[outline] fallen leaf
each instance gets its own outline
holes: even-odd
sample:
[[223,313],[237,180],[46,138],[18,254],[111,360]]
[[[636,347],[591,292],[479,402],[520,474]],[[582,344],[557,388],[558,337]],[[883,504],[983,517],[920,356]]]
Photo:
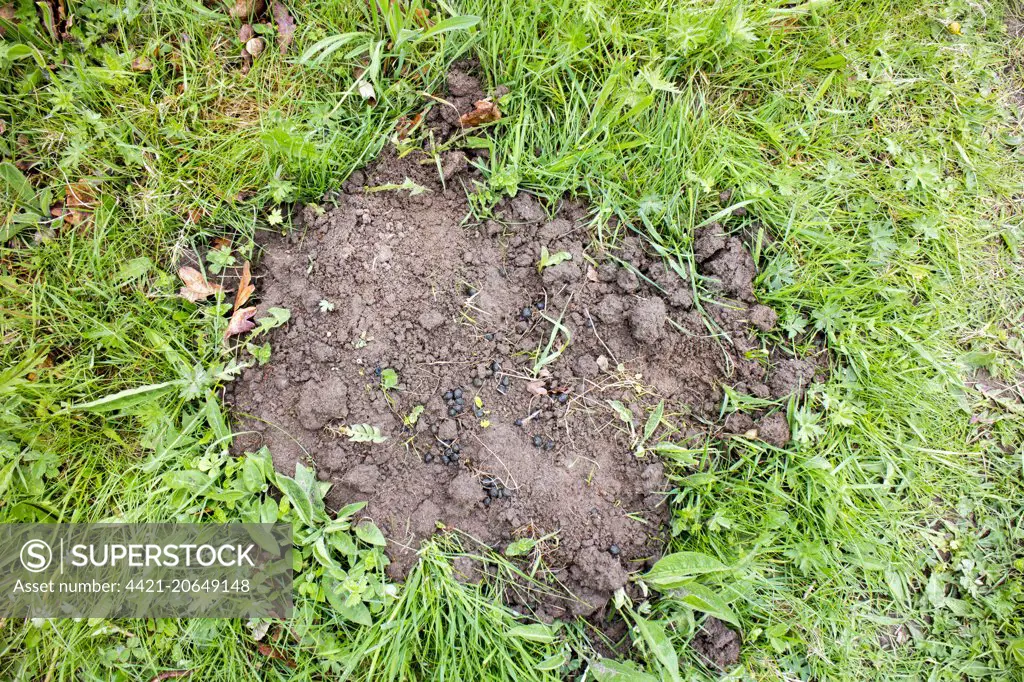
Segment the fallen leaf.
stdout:
[[272,12],[278,29],[279,39],[279,50],[281,55],[285,54],[293,39],[296,26],[295,22],[285,6],[280,2],[275,1],[272,6]]
[[231,241],[225,237],[217,237],[212,240],[211,245],[211,249],[222,249],[231,247]]
[[377,101],[374,89],[372,84],[360,78],[356,82],[358,92],[371,106],[375,105]]
[[280,661],[289,668],[296,668],[297,664],[291,659],[284,654],[273,649],[269,644],[260,643],[256,645],[259,653],[269,658]]
[[186,211],[186,222],[192,224],[198,224],[207,214],[206,210],[200,207],[194,207]]
[[180,289],[180,296],[192,302],[197,302],[204,299],[224,289],[220,284],[212,284],[197,270],[188,266],[184,266],[179,269],[178,273],[185,286]]
[[264,0],[236,0],[235,4],[229,11],[229,15],[234,18],[238,18],[245,19],[262,12],[265,8],[265,4]]
[[252,55],[243,46],[240,56],[242,63],[240,69],[243,76],[246,75],[250,72],[253,60]]
[[528,392],[534,395],[540,396],[547,395],[548,392],[544,385],[544,380],[533,380],[527,383],[526,387]]
[[239,39],[243,44],[255,36],[255,32],[251,24],[246,23],[240,28],[239,35]]
[[151,678],[148,682],[163,682],[167,680],[183,678],[191,675],[193,670],[172,670],[160,673]]
[[131,67],[133,71],[140,72],[150,72],[153,68],[153,63],[148,58],[142,57],[138,57],[131,62]]
[[225,339],[235,335],[241,334],[253,330],[256,325],[251,320],[257,313],[257,307],[250,307],[248,308],[242,308],[234,311],[228,326],[224,334]]
[[411,119],[403,116],[396,126],[396,131],[400,140],[405,139],[413,129],[415,129],[421,122],[423,117],[423,113],[418,113]]
[[[16,23],[15,16],[15,7],[13,3],[11,4],[6,4],[0,7],[0,19],[2,19],[12,23]],[[0,25],[0,37],[5,36],[5,29]]]
[[245,261],[238,289],[236,295],[232,311],[236,311],[247,302],[255,290],[255,286],[251,284],[251,274],[249,261]]
[[423,8],[418,8],[414,10],[414,20],[417,25],[424,29],[434,26],[434,22],[429,18],[430,10]]
[[73,226],[81,224],[90,218],[96,202],[92,189],[85,181],[78,182],[67,185],[66,194],[64,202],[64,221]]
[[474,103],[474,111],[461,115],[460,124],[464,127],[473,127],[496,121],[501,118],[501,113],[498,108],[497,104],[488,100],[479,100]]

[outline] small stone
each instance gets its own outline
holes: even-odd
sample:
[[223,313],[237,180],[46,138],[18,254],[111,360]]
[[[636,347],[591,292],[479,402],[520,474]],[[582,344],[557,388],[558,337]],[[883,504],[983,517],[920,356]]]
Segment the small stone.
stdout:
[[620,549],[617,544],[612,544],[609,548],[609,553],[613,556],[618,556],[620,553]]
[[493,341],[494,339],[494,334],[492,333],[484,333],[484,338],[489,341]]

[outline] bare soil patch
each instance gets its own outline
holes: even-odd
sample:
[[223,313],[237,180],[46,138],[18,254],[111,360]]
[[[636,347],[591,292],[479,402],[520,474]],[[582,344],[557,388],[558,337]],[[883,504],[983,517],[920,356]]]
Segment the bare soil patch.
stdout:
[[[401,579],[413,562],[418,544],[439,529],[456,528],[501,551],[518,538],[543,539],[529,558],[542,557],[543,574],[576,597],[539,604],[541,616],[591,615],[635,572],[657,559],[666,540],[665,466],[653,452],[636,456],[634,436],[609,401],[617,401],[634,415],[633,431],[640,432],[653,405],[664,400],[664,419],[653,441],[665,438],[686,444],[729,431],[783,445],[790,439],[784,415],[736,415],[715,428],[724,384],[760,398],[780,398],[803,388],[813,377],[814,365],[768,350],[768,361],[749,352],[763,347],[755,332],[775,326],[775,312],[756,303],[752,290],[754,263],[741,241],[713,225],[700,232],[695,250],[700,272],[716,286],[721,298],[703,317],[693,305],[693,284],[628,237],[612,255],[592,247],[586,206],[567,200],[548,208],[523,191],[498,209],[493,220],[472,222],[466,196],[467,158],[444,157],[446,188],[434,162],[421,153],[401,159],[387,151],[373,168],[359,174],[329,211],[301,210],[294,232],[266,237],[256,274],[262,305],[291,308],[292,321],[272,334],[273,359],[235,381],[230,396],[240,428],[250,431],[235,444],[249,450],[268,445],[280,470],[291,472],[298,461],[315,463],[319,475],[333,484],[328,503],[369,500],[365,512],[390,539],[391,575]],[[376,425],[389,439],[381,444],[353,443],[331,429],[352,424]],[[538,272],[542,250],[572,257]],[[408,178],[430,191],[372,190],[404,183]],[[389,369],[396,371],[399,385],[388,391],[380,386]],[[562,353],[538,371],[538,361],[559,348]],[[406,420],[423,406],[414,424]]]

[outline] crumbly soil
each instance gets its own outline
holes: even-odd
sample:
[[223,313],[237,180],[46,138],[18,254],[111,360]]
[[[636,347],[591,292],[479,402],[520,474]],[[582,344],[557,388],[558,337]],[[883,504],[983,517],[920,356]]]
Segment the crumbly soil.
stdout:
[[709,615],[705,620],[691,642],[691,646],[695,651],[702,662],[709,667],[724,672],[739,662],[740,650],[742,641],[740,635],[719,619]]
[[[292,472],[296,462],[314,463],[321,478],[332,482],[329,504],[368,500],[365,512],[388,536],[392,578],[404,577],[421,542],[439,529],[456,528],[499,550],[520,538],[544,539],[528,558],[541,557],[544,573],[576,598],[547,600],[538,606],[542,618],[595,614],[631,572],[648,567],[661,553],[667,519],[665,465],[651,452],[635,454],[635,440],[653,406],[664,399],[664,420],[651,439],[697,444],[710,435],[741,434],[782,446],[790,439],[784,414],[736,415],[716,426],[724,384],[763,398],[782,398],[806,386],[816,367],[768,348],[768,362],[747,353],[763,347],[755,332],[774,328],[776,313],[755,301],[752,288],[755,265],[741,241],[712,225],[701,231],[694,247],[699,271],[720,300],[704,304],[707,318],[694,307],[693,284],[629,237],[611,254],[592,246],[586,206],[566,200],[549,207],[523,191],[496,209],[493,220],[473,221],[465,193],[475,171],[461,151],[441,158],[444,186],[435,161],[418,151],[401,158],[387,150],[372,168],[358,174],[325,212],[304,207],[289,234],[264,236],[255,278],[261,306],[291,308],[291,322],[270,334],[273,356],[265,366],[248,369],[228,393],[242,435],[235,446],[249,451],[267,445],[280,471]],[[389,439],[381,444],[352,443],[335,429],[353,424],[373,424]],[[537,272],[542,249],[572,258]],[[373,190],[410,179],[430,191]],[[624,422],[607,401],[618,401],[633,414],[633,424]],[[385,392],[380,385],[389,368],[397,372],[398,386]],[[423,405],[414,425],[403,422]]]

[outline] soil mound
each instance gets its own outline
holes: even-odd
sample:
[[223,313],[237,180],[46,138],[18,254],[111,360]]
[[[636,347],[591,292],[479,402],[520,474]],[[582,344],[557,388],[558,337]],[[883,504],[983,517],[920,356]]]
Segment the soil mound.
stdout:
[[[635,451],[652,407],[664,400],[664,416],[650,443],[704,438],[718,415],[723,384],[759,397],[781,397],[809,382],[815,368],[803,360],[781,360],[771,372],[753,330],[773,328],[775,312],[755,303],[751,285],[755,265],[740,241],[713,225],[701,231],[695,247],[699,270],[720,293],[724,302],[708,307],[706,318],[694,308],[692,283],[628,237],[613,255],[591,249],[585,207],[566,200],[550,210],[522,191],[482,224],[469,222],[464,158],[443,186],[436,162],[422,154],[398,158],[388,152],[354,184],[350,182],[332,210],[303,209],[290,235],[266,237],[257,273],[260,306],[291,308],[291,322],[271,335],[273,354],[267,365],[248,370],[232,387],[230,398],[244,434],[235,445],[248,451],[267,444],[279,469],[291,473],[297,461],[315,463],[319,476],[334,483],[327,502],[337,505],[367,499],[366,512],[390,538],[391,574],[400,579],[411,565],[420,542],[440,528],[457,528],[500,550],[520,539],[540,540],[526,553],[577,598],[546,603],[541,616],[591,615],[635,571],[657,559],[665,541],[664,469],[656,453]],[[759,419],[737,414],[723,428],[782,445],[790,438],[785,418],[779,412]],[[389,439],[379,444],[350,442],[337,428],[369,423]]]

